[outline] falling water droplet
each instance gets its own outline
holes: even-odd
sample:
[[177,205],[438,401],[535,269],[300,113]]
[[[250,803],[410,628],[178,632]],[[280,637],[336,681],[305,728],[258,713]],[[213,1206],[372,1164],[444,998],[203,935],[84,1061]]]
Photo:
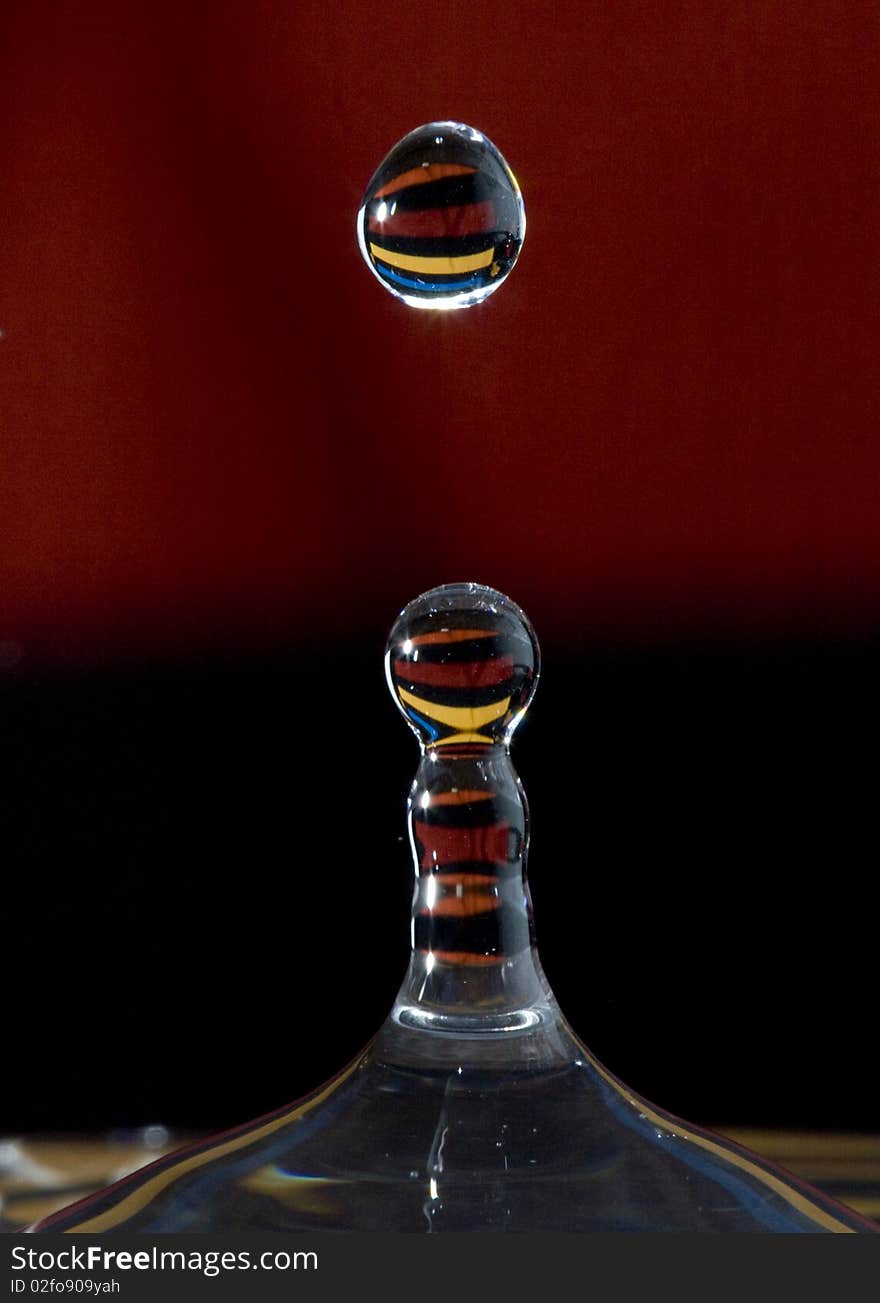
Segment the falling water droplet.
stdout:
[[358,240],[365,262],[387,290],[411,306],[432,309],[458,309],[479,303],[501,286],[517,259],[525,234],[525,211],[517,180],[501,154],[487,138],[473,128],[457,122],[430,122],[407,135],[391,150],[369,182],[357,219]]

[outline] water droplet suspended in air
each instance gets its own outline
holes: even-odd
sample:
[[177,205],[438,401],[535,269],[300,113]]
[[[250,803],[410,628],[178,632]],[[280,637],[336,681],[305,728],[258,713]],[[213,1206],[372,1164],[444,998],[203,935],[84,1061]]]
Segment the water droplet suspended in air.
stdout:
[[432,122],[412,131],[391,150],[371,179],[357,218],[358,240],[365,262],[387,290],[411,306],[446,310],[472,306],[492,294],[506,278],[517,259],[525,234],[525,211],[517,180],[497,148],[477,130],[458,122]]

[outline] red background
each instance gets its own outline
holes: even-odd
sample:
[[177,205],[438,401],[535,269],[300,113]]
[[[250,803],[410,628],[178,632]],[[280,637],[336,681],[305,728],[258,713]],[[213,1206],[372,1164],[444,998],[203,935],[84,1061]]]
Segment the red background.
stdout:
[[[264,644],[314,633],[382,628],[413,593],[439,582],[472,577],[508,590],[528,609],[544,638],[853,632],[878,623],[880,531],[876,431],[877,7],[812,0],[737,3],[381,4],[269,1],[259,4],[11,4],[3,60],[6,130],[0,367],[3,395],[0,641],[35,658]],[[506,286],[482,307],[452,315],[414,313],[385,293],[359,260],[353,221],[366,181],[390,145],[421,121],[459,117],[490,135],[520,178],[529,218],[525,250]]]

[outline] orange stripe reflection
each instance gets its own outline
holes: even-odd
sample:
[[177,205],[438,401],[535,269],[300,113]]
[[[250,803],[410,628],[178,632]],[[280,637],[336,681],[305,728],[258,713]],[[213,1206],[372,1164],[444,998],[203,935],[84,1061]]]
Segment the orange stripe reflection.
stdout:
[[457,965],[473,965],[482,966],[502,964],[506,957],[498,955],[486,955],[474,952],[456,951],[435,951],[425,951],[421,953],[431,954],[440,962]]
[[456,164],[435,163],[410,169],[394,178],[388,183],[375,192],[373,198],[381,198],[396,191],[412,186],[431,182],[451,176],[471,175],[476,171],[474,167]]
[[429,806],[419,808],[430,808],[435,805],[446,805],[469,804],[473,802],[492,799],[496,793],[483,790],[455,789],[450,791],[438,793],[430,795]]
[[414,646],[460,642],[481,638],[491,638],[496,636],[496,632],[492,630],[480,629],[452,629],[454,630],[437,631],[415,636],[408,641]]
[[500,909],[501,902],[498,897],[484,891],[470,891],[460,896],[452,894],[439,897],[432,906],[425,906],[419,911],[424,916],[471,917],[480,914],[489,913]]
[[495,875],[475,873],[448,873],[441,871],[435,874],[428,873],[420,876],[426,877],[434,876],[440,884],[452,886],[473,886],[496,885],[499,880]]

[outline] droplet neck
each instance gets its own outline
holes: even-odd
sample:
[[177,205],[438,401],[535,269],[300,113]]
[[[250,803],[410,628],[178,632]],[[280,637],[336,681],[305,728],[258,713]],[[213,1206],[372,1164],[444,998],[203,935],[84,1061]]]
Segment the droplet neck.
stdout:
[[470,756],[427,751],[419,766],[408,804],[408,829],[415,871],[411,962],[392,1016],[403,1025],[460,1033],[489,1034],[537,1025],[547,1005],[549,992],[538,961],[526,871],[528,816],[523,790],[504,747],[499,745]]

